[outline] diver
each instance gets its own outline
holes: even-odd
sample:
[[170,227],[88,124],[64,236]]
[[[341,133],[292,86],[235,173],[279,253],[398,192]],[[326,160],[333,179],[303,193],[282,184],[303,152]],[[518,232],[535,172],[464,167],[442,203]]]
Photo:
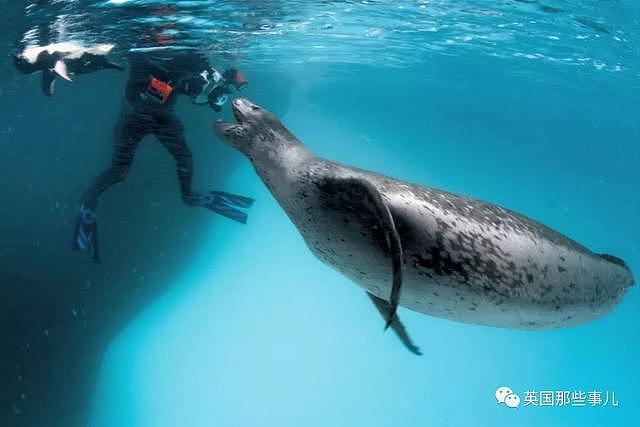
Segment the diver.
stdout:
[[243,74],[236,69],[230,68],[221,73],[212,67],[204,54],[195,50],[164,51],[139,52],[131,55],[130,75],[126,86],[121,115],[116,126],[116,139],[111,166],[102,173],[82,197],[73,243],[73,249],[91,252],[94,261],[99,262],[96,217],[95,213],[99,197],[107,189],[126,178],[139,143],[146,135],[153,134],[175,159],[182,200],[188,205],[202,207],[241,223],[246,223],[247,215],[242,209],[252,205],[254,199],[220,191],[212,191],[201,194],[192,190],[193,163],[191,154],[183,134],[183,125],[174,112],[176,98],[182,94],[191,97],[194,104],[207,105],[219,113],[233,90],[242,90],[247,84]]

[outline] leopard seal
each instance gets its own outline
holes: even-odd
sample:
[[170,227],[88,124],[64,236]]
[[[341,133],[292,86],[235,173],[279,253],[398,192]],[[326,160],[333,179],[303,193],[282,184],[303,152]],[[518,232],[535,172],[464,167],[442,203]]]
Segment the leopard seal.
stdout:
[[237,123],[215,122],[213,131],[223,140],[243,153],[299,231],[310,249],[319,259],[349,278],[367,292],[387,321],[410,350],[419,353],[395,314],[397,305],[428,315],[469,323],[509,328],[536,329],[572,326],[599,318],[613,310],[634,282],[633,274],[622,260],[611,255],[598,254],[542,224],[501,206],[421,185],[410,183],[318,157],[303,145],[274,115],[245,99],[235,99],[232,106]]

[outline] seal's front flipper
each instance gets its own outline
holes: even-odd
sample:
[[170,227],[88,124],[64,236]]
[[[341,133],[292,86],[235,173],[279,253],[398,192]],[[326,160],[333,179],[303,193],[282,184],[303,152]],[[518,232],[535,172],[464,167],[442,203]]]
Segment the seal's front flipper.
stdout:
[[[392,329],[408,350],[417,355],[422,355],[420,349],[413,343],[400,319],[396,315],[390,325]],[[389,303],[367,292],[367,294],[382,316],[386,318],[390,307]]]
[[372,233],[378,242],[391,257],[393,277],[387,317],[386,329],[391,326],[395,318],[403,279],[403,251],[401,241],[392,215],[388,205],[376,187],[367,180],[355,177],[347,178],[328,178],[319,183],[319,187],[322,191],[325,204],[333,211],[343,213],[345,223],[349,223],[354,218],[368,233]]

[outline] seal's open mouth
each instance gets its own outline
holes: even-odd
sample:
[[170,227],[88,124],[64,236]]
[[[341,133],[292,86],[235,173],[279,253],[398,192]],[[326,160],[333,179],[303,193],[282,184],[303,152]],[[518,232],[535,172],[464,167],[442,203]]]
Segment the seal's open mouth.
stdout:
[[260,108],[249,101],[243,98],[239,98],[232,101],[232,111],[237,123],[230,123],[219,120],[214,123],[214,132],[224,141],[229,141],[230,137],[237,136],[242,133],[243,130],[249,119],[250,114],[255,110]]
[[240,124],[242,123],[244,119],[238,107],[236,101],[238,100],[234,100],[232,103],[232,111],[235,118],[238,123]]

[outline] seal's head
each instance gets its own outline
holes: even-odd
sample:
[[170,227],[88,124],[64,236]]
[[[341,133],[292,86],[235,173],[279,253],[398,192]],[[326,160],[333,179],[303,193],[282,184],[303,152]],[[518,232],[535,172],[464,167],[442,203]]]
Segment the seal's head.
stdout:
[[236,148],[252,159],[260,153],[278,153],[282,150],[292,146],[300,145],[299,141],[286,128],[277,117],[263,108],[254,104],[243,98],[237,98],[232,103],[232,111],[238,123],[230,123],[218,121],[214,125],[214,133],[224,141]]

